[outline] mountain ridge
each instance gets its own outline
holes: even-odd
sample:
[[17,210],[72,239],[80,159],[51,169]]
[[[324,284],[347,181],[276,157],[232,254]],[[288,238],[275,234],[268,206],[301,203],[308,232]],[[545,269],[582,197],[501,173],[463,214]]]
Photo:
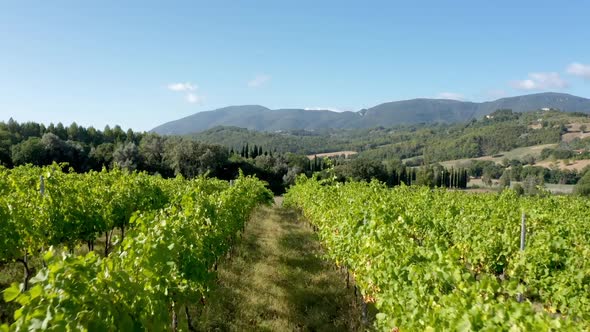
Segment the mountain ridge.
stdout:
[[432,123],[452,123],[463,122],[482,117],[499,109],[511,109],[516,112],[525,112],[548,108],[558,109],[567,112],[575,112],[590,113],[590,99],[563,93],[548,92],[502,98],[493,101],[477,102],[440,99],[419,98],[381,103],[372,107],[353,112],[337,112],[329,110],[309,110],[293,108],[272,109],[259,105],[242,105],[230,106],[208,111],[199,112],[180,119],[168,122],[154,128],[151,132],[166,135],[182,135],[195,133],[218,126],[234,126],[261,131],[274,131],[298,129],[310,130],[331,128],[336,129],[350,129],[382,126],[386,127],[403,124]]

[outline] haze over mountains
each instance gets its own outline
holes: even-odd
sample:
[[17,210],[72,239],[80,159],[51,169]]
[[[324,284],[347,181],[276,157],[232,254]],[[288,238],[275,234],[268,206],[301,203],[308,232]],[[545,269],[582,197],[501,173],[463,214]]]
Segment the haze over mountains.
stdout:
[[505,98],[493,101],[478,103],[444,99],[417,99],[389,102],[355,112],[337,112],[326,110],[282,109],[272,110],[259,105],[230,106],[210,111],[200,112],[181,119],[169,122],[152,129],[152,132],[165,135],[181,135],[194,133],[218,126],[234,126],[262,131],[271,131],[297,129],[303,129],[307,130],[329,128],[339,129],[368,128],[379,126],[387,127],[402,124],[431,123],[451,123],[468,121],[474,118],[480,118],[499,109],[511,109],[517,112],[524,112],[537,110],[543,108],[552,108],[567,112],[577,112],[590,113],[590,99],[575,96],[567,94],[550,92]]

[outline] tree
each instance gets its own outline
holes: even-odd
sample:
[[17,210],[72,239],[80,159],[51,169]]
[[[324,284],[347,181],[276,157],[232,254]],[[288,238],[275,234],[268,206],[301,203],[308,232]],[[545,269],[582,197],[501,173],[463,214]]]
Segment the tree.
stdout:
[[136,139],[137,139],[136,135],[133,131],[133,130],[129,128],[126,133],[126,142],[132,142],[136,143]]
[[66,155],[67,161],[75,170],[80,171],[85,171],[87,166],[88,152],[80,142],[68,140],[64,143],[66,143],[66,150],[67,154]]
[[122,143],[116,147],[113,153],[113,162],[121,167],[121,168],[129,170],[136,170],[139,160],[139,150],[133,141],[128,143]]
[[523,164],[534,165],[536,161],[535,157],[533,155],[527,154],[522,159]]
[[114,144],[112,143],[103,143],[94,148],[90,150],[89,156],[91,167],[92,169],[99,170],[103,167],[107,167],[111,165],[113,160]]
[[251,157],[251,158],[255,159],[258,155],[258,149],[256,145],[255,144],[252,150],[250,155]]
[[579,129],[580,129],[581,133],[585,133],[587,128],[588,127],[584,124],[582,125],[581,125]]
[[76,140],[80,139],[78,138],[79,126],[75,123],[77,122],[73,122],[67,129],[67,139],[70,140]]
[[525,195],[536,195],[542,193],[539,189],[540,186],[543,186],[544,182],[542,177],[540,176],[536,176],[532,174],[530,174],[524,179],[522,184],[524,191]]
[[165,139],[159,135],[153,134],[148,134],[142,138],[139,145],[139,151],[141,163],[141,169],[145,170],[151,173],[168,173],[168,169],[164,163],[165,143]]
[[416,180],[415,184],[420,185],[432,187],[434,186],[434,170],[432,167],[424,166],[419,168],[416,174]]
[[587,171],[584,175],[578,182],[575,186],[574,189],[574,194],[582,196],[590,196],[590,171]]
[[7,166],[11,166],[12,164],[11,153],[12,139],[12,135],[6,130],[2,129],[1,131],[0,129],[0,165]]
[[502,175],[499,180],[499,185],[503,188],[510,187],[510,171],[505,169]]
[[[303,171],[309,166],[309,160],[306,156],[292,153],[288,152],[289,153],[284,154],[284,160],[285,158],[287,164],[291,167],[297,167]],[[268,156],[273,157],[272,153]]]
[[492,183],[492,179],[489,175],[485,174],[481,177],[483,183],[488,186],[492,186],[493,182]]
[[219,145],[213,145],[201,143],[197,143],[196,148],[197,148],[196,152],[198,156],[198,170],[199,174],[203,174],[207,172],[212,172],[213,175],[216,175],[228,161],[229,155],[227,148]]
[[28,122],[21,124],[20,129],[22,139],[26,139],[30,137],[39,137],[42,135],[42,131],[41,127],[38,123],[32,122]]
[[32,137],[27,140],[13,146],[12,149],[12,161],[14,165],[21,165],[29,163],[36,165],[44,165],[46,160],[46,156],[45,149],[39,137]]
[[87,139],[87,143],[91,145],[96,146],[102,143],[103,139],[102,134],[93,127],[91,126],[87,128],[86,134]]
[[65,142],[53,133],[45,133],[41,139],[41,143],[42,143],[46,151],[48,158],[58,162],[63,161],[65,153],[66,155],[65,146]]
[[[356,181],[363,181],[361,180],[369,181],[374,178],[384,181],[388,178],[382,163],[376,160],[361,158],[356,158],[347,163],[347,164],[335,167],[335,172],[337,176],[347,179],[351,178]],[[313,166],[318,168],[321,166]]]
[[228,152],[227,148],[217,145],[213,145],[201,143],[188,139],[169,139],[166,144],[165,161],[168,167],[176,174],[180,174],[188,178],[192,178],[196,176],[210,171],[214,173],[223,167],[228,161]]
[[525,193],[524,189],[522,185],[518,183],[515,183],[512,189],[516,192],[517,195],[521,196],[525,194]]
[[295,181],[298,175],[302,173],[303,169],[298,166],[293,166],[295,167],[290,167],[287,172],[283,177],[283,181],[286,186],[289,186],[295,184]]
[[119,125],[117,125],[112,129],[115,142],[119,143],[121,142],[125,142],[127,139],[126,134]]
[[55,129],[55,133],[60,139],[65,140],[66,140],[68,135],[67,131],[64,126],[60,121],[56,126]]
[[113,143],[115,140],[114,132],[113,131],[110,127],[109,125],[106,125],[103,131],[104,142],[107,143]]
[[255,158],[255,166],[268,172],[272,172],[274,165],[275,167],[275,158],[267,156],[261,155],[260,155]]
[[8,131],[12,134],[16,136],[20,136],[20,126],[17,121],[15,121],[12,117],[8,120],[7,127]]

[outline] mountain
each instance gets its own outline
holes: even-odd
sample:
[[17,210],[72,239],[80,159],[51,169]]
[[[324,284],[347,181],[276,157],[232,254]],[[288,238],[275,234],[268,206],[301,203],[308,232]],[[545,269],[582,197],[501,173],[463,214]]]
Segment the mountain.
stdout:
[[340,113],[326,110],[312,111],[300,109],[284,109],[272,110],[259,105],[244,105],[242,106],[231,106],[210,111],[200,112],[178,120],[166,123],[153,129],[152,132],[167,135],[180,135],[193,133],[219,126],[233,126],[262,131],[273,131],[291,129],[347,128],[361,117],[358,112],[346,112]]
[[368,128],[380,126],[387,127],[402,124],[431,123],[450,123],[463,122],[475,118],[480,118],[499,109],[511,109],[516,112],[526,112],[546,108],[553,108],[568,112],[577,112],[590,113],[590,99],[575,96],[567,94],[549,92],[504,98],[493,101],[479,103],[442,99],[417,99],[389,102],[355,112],[335,112],[327,110],[281,109],[273,110],[257,105],[232,106],[204,112],[200,112],[181,119],[169,122],[154,128],[152,132],[167,135],[182,135],[198,132],[218,126],[234,126],[261,131],[272,131],[298,129],[310,130],[327,128],[340,129]]

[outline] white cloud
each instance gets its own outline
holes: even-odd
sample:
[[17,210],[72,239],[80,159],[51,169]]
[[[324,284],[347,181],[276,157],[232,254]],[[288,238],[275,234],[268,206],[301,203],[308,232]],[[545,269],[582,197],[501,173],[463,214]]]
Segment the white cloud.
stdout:
[[345,112],[346,110],[330,107],[307,107],[303,109],[307,111],[326,111],[341,112]]
[[536,90],[559,89],[568,88],[568,83],[560,77],[559,73],[553,72],[540,72],[538,73],[529,73],[528,79],[516,81],[512,82],[512,87],[523,90]]
[[188,82],[183,83],[171,83],[167,85],[167,89],[176,92],[186,92],[185,99],[188,103],[195,104],[199,104],[204,101],[205,97],[195,92],[198,88],[198,86]]
[[253,88],[259,87],[270,81],[271,77],[271,76],[265,74],[261,74],[256,76],[251,80],[247,83],[247,85],[248,87]]
[[200,103],[204,101],[204,96],[200,96],[194,93],[188,93],[185,98],[187,102],[192,103],[190,104]]
[[590,79],[590,65],[585,65],[580,63],[574,62],[569,65],[566,70],[567,72],[568,73],[573,75],[582,77],[586,79]]
[[168,89],[172,91],[179,91],[177,92],[186,91],[193,91],[197,90],[198,86],[192,84],[192,83],[187,82],[185,83],[172,83],[167,86]]
[[465,96],[461,94],[457,93],[449,92],[442,92],[437,94],[436,98],[441,99],[446,99],[457,100],[461,101],[465,100]]

